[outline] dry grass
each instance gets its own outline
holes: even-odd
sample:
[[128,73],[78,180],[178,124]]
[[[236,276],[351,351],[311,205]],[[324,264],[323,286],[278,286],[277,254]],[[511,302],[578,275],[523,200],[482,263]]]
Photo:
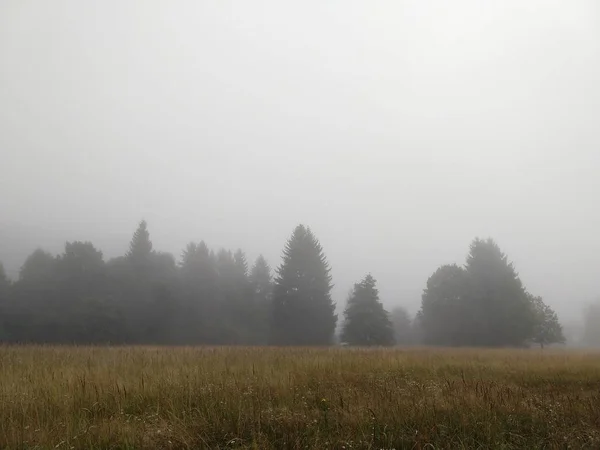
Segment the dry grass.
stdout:
[[169,448],[255,448],[276,449],[335,448],[339,449],[582,448],[600,448],[600,355],[558,351],[458,350],[265,349],[253,348],[114,348],[0,347],[0,449],[40,448],[75,449],[85,448],[142,449]]

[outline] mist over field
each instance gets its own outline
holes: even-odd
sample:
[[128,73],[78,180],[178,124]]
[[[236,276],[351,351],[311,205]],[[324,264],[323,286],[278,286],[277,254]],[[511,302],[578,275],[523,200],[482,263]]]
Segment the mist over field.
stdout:
[[413,315],[421,308],[421,296],[429,277],[441,264],[464,263],[472,239],[492,237],[506,254],[529,291],[543,298],[565,325],[581,322],[585,305],[598,296],[600,133],[597,126],[600,104],[600,7],[593,1],[505,1],[305,2],[295,5],[271,1],[198,3],[128,2],[105,1],[94,5],[75,1],[45,2],[8,0],[0,4],[0,236],[0,258],[10,279],[17,280],[25,258],[39,246],[54,255],[63,253],[65,241],[91,241],[106,260],[123,255],[140,220],[147,219],[154,249],[173,254],[178,262],[186,244],[203,240],[212,248],[242,248],[251,262],[262,253],[273,269],[280,265],[283,245],[299,222],[308,225],[319,239],[331,267],[332,295],[340,319],[350,290],[367,272],[376,277],[380,300],[388,311],[402,305]]
[[600,175],[600,3],[593,0],[500,0],[303,1],[1,0],[0,13],[0,449],[337,449],[516,449],[600,448]]

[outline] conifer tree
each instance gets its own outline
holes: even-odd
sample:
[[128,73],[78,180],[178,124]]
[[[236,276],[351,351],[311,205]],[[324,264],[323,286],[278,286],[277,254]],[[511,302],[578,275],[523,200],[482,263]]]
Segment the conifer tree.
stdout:
[[248,319],[252,321],[252,343],[256,344],[263,345],[268,343],[269,336],[268,332],[271,309],[272,287],[273,289],[271,269],[268,263],[261,254],[256,260],[250,272],[249,278],[249,282],[252,293],[252,307],[251,318]]
[[129,250],[126,255],[129,260],[136,266],[149,266],[152,253],[152,243],[150,239],[146,221],[142,220],[133,235],[130,245]]
[[180,313],[180,326],[177,332],[181,341],[196,343],[216,343],[218,339],[219,317],[218,305],[219,283],[219,277],[214,254],[203,240],[200,244],[192,243],[188,244],[182,255],[181,268],[183,299],[183,307]]
[[235,252],[234,257],[234,263],[236,268],[236,272],[240,278],[246,278],[248,275],[248,265],[246,257],[244,252],[240,248]]
[[344,313],[345,319],[343,326],[341,338],[342,342],[352,345],[363,346],[385,346],[394,344],[394,332],[393,327],[387,312],[380,301],[375,279],[369,273],[361,282],[354,285],[354,288],[348,300],[347,306]]
[[250,273],[249,279],[255,295],[266,300],[270,294],[272,287],[272,278],[271,269],[268,263],[264,257],[260,255],[255,262]]
[[299,224],[294,230],[283,251],[283,261],[278,269],[273,294],[273,305],[271,325],[271,343],[279,345],[331,345],[337,319],[334,313],[335,307],[330,294],[332,288],[330,268],[321,245],[309,228]]

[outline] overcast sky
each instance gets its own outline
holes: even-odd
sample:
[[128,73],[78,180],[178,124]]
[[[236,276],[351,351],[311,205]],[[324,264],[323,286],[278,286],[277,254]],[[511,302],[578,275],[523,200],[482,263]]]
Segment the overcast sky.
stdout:
[[0,4],[0,257],[13,277],[27,254],[38,245],[58,253],[66,240],[90,240],[109,257],[123,254],[139,219],[147,218],[155,248],[179,255],[186,242],[204,240],[212,247],[243,248],[251,259],[262,253],[277,267],[284,242],[298,222],[310,226],[321,241],[332,267],[336,299],[342,307],[351,285],[370,271],[378,281],[382,300],[389,307],[400,303],[416,313],[426,279],[441,263],[463,262],[473,237],[494,237],[515,265],[529,291],[543,296],[565,319],[580,317],[582,304],[600,292],[600,5],[593,0],[429,1],[111,1],[92,2],[3,0]]

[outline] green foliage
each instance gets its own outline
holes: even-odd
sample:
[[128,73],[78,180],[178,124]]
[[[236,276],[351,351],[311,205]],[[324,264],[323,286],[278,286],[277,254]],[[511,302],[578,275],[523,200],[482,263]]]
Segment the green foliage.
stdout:
[[557,315],[551,307],[544,303],[542,298],[533,296],[529,294],[527,295],[534,313],[535,322],[532,337],[532,341],[540,345],[542,348],[546,345],[557,343],[565,343],[562,327],[559,322]]
[[[103,253],[87,241],[66,242],[63,252],[56,257],[38,248],[24,261],[17,282],[10,282],[0,265],[0,342],[169,344],[331,345],[337,320],[331,294],[332,285],[329,265],[321,245],[309,228],[298,225],[287,242],[274,281],[267,261],[261,255],[249,271],[244,251],[221,249],[215,254],[205,242],[187,244],[178,265],[171,254],[154,250],[146,222],[142,221],[134,232],[126,255],[104,262]],[[476,239],[471,246],[466,266],[449,265],[440,267],[429,279],[423,293],[421,309],[412,322],[405,310],[395,309],[390,319],[379,301],[374,278],[368,277],[356,284],[347,306],[342,335],[347,343],[359,345],[389,345],[393,339],[401,345],[416,343],[447,345],[519,346],[533,342],[543,345],[564,341],[562,329],[555,313],[540,299],[527,294],[512,265],[493,241]],[[600,307],[590,307],[586,319],[584,342],[600,346]]]
[[589,347],[600,347],[600,299],[586,306],[584,313],[584,321],[582,341],[582,345]]
[[472,342],[471,327],[469,323],[468,295],[468,275],[466,271],[456,265],[446,265],[439,268],[428,280],[422,298],[422,304],[419,318],[424,335],[424,343],[438,345],[466,345]]
[[147,267],[149,265],[153,246],[150,240],[149,232],[147,228],[147,221],[142,220],[134,234],[130,243],[129,250],[126,256],[135,266]]
[[7,276],[4,267],[0,261],[0,342],[7,340],[8,336],[6,329],[5,323],[8,319],[7,314],[8,306],[7,302],[9,298],[10,281]]
[[419,316],[423,329],[425,342],[441,345],[523,346],[535,334],[536,316],[528,295],[511,263],[493,240],[475,239],[471,245],[464,270],[456,265],[443,266],[429,278],[422,300],[422,306]]
[[334,313],[335,307],[330,295],[332,287],[329,266],[321,245],[309,228],[299,225],[295,229],[285,246],[282,265],[278,268],[273,293],[273,310],[271,326],[271,343],[282,345],[327,345],[331,343],[335,329],[337,317]]
[[347,306],[344,313],[345,319],[343,326],[341,338],[342,342],[350,345],[359,346],[385,346],[394,344],[394,332],[387,312],[379,300],[378,291],[376,287],[376,281],[369,273],[361,282],[354,285],[354,288],[348,300]]
[[261,254],[256,260],[252,268],[249,279],[256,299],[257,297],[262,302],[269,302],[272,289],[272,277],[271,268],[265,258]]
[[34,284],[46,283],[51,281],[55,274],[56,262],[55,258],[49,253],[43,250],[38,248],[26,259],[19,273],[19,279],[22,281]]
[[237,275],[241,280],[248,276],[248,265],[246,257],[244,252],[240,248],[235,253],[233,257]]
[[394,336],[394,340],[397,345],[409,345],[417,343],[418,339],[416,335],[415,325],[408,312],[404,307],[394,307],[390,314],[390,322],[391,320]]
[[7,287],[9,284],[9,280],[6,274],[3,264],[0,261],[0,289],[3,288]]
[[250,288],[252,292],[252,301],[251,316],[247,318],[252,325],[253,344],[266,345],[269,340],[269,333],[270,317],[272,302],[272,296],[273,286],[271,269],[266,259],[261,254],[256,260],[250,272],[249,278]]
[[471,245],[466,267],[470,282],[469,305],[474,316],[474,341],[482,345],[499,346],[522,346],[531,335],[534,324],[534,318],[527,294],[512,264],[508,262],[507,257],[492,239],[484,240],[476,239]]

